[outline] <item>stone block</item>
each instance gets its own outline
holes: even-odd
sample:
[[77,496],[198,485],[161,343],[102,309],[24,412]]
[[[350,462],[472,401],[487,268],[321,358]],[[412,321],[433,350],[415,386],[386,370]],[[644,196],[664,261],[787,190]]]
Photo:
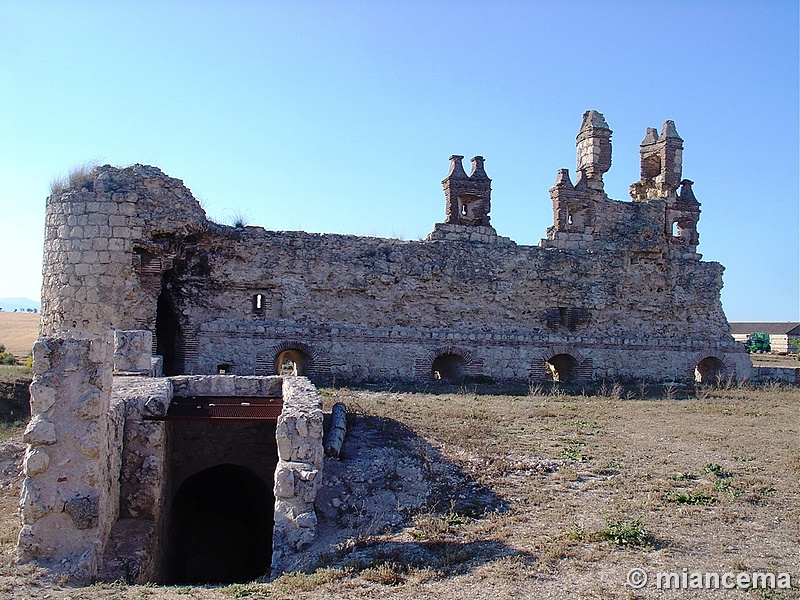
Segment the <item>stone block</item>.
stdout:
[[45,419],[40,415],[35,415],[28,424],[23,435],[24,442],[33,446],[54,444],[57,440],[55,426],[53,423]]
[[152,332],[144,330],[114,331],[114,350],[113,359],[115,372],[132,372],[149,374],[151,367],[152,343]]
[[[47,412],[55,404],[57,391],[55,387],[40,379],[34,379],[30,386],[30,397],[31,413],[35,415]],[[39,362],[36,366],[41,367],[46,366],[46,362]]]
[[48,468],[50,461],[49,455],[43,447],[39,446],[35,447],[29,447],[26,452],[23,463],[23,472],[28,478],[43,472]]

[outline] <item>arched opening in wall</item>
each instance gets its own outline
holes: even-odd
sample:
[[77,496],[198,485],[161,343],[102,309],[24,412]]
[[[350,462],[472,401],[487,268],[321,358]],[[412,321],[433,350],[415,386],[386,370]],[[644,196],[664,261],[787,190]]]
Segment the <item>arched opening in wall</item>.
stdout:
[[183,371],[182,333],[173,301],[165,288],[162,290],[157,300],[156,323],[156,352],[163,357],[163,374],[167,376],[180,375]]
[[452,353],[446,353],[440,355],[435,358],[432,364],[431,373],[432,378],[436,380],[441,380],[449,382],[453,382],[458,381],[464,378],[466,374],[466,363],[463,357]]
[[201,471],[185,480],[177,491],[172,502],[169,532],[172,548],[167,558],[166,581],[170,584],[242,583],[258,578],[266,573],[271,561],[272,537],[274,522],[274,496],[270,487],[248,468],[231,464],[221,464]]
[[675,238],[681,237],[681,229],[678,223],[678,221],[674,221],[672,224],[671,231],[671,235],[674,239]]
[[546,361],[547,372],[553,381],[563,383],[568,383],[575,380],[577,368],[577,361],[572,355],[563,353],[554,356]]
[[217,365],[217,373],[220,374],[231,374],[232,372],[232,368],[231,364],[226,363],[222,363],[222,364]]
[[300,350],[294,349],[288,349],[279,353],[276,359],[276,371],[279,375],[292,376],[304,376],[309,363],[309,358],[305,353]]
[[702,384],[715,384],[720,382],[727,374],[727,370],[724,363],[718,357],[710,356],[703,359],[696,365],[695,372],[695,382]]
[[458,197],[459,210],[459,214],[462,220],[468,222],[475,218],[475,208],[479,200],[478,196],[470,194],[465,194]]

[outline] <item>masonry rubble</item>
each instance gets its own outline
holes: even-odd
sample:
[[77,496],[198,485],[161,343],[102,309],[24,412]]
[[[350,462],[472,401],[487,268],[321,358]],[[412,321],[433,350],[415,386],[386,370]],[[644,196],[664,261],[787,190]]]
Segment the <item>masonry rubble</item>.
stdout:
[[518,245],[491,226],[491,182],[482,156],[473,157],[469,176],[456,154],[444,179],[445,217],[425,240],[414,241],[223,226],[210,221],[188,187],[151,166],[99,167],[76,184],[53,194],[47,199],[40,340],[34,349],[33,418],[24,438],[28,444],[19,549],[21,560],[64,564],[78,577],[93,577],[116,530],[136,530],[141,543],[136,565],[139,579],[158,578],[159,544],[174,491],[169,469],[187,476],[189,467],[176,467],[165,417],[175,396],[258,395],[279,386],[284,405],[276,428],[274,570],[292,568],[294,555],[312,541],[317,522],[313,499],[322,476],[322,410],[311,382],[489,378],[493,380],[586,382],[601,379],[702,382],[721,377],[748,378],[752,366],[742,345],[734,342],[720,301],[723,267],[698,255],[700,206],[693,183],[682,174],[683,142],[671,120],[660,131],[649,127],[640,146],[640,178],[630,188],[631,202],[610,199],[602,178],[612,165],[612,132],[601,113],[586,111],[576,139],[577,170],[560,169],[549,193],[554,222],[538,246]]

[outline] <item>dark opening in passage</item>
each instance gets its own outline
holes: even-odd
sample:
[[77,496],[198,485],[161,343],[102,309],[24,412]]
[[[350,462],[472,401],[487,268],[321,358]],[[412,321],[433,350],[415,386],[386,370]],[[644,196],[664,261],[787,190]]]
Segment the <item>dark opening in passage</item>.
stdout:
[[442,380],[452,382],[459,381],[465,377],[466,373],[466,362],[462,357],[456,354],[448,353],[437,356],[433,362],[431,375],[433,379]]
[[710,356],[703,359],[696,365],[695,372],[695,379],[696,383],[707,384],[719,384],[727,374],[725,364],[719,359],[713,356]]
[[546,363],[548,370],[553,381],[564,383],[568,383],[574,381],[576,374],[577,360],[572,356],[568,354],[558,354],[549,359]]
[[163,374],[169,376],[182,374],[183,369],[182,352],[182,333],[173,302],[166,290],[162,290],[157,300],[156,325],[157,353],[163,357]]
[[173,499],[170,528],[171,550],[167,559],[166,580],[171,584],[240,583],[250,581],[267,573],[271,560],[274,513],[274,496],[270,487],[250,469],[232,464],[222,464],[201,471],[185,480]]

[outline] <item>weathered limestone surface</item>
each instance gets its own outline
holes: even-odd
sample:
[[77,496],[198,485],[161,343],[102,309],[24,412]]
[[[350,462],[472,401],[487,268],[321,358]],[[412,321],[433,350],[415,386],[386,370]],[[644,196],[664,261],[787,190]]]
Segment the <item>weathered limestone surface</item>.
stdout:
[[113,398],[124,406],[125,414],[121,467],[119,475],[119,519],[113,526],[104,556],[100,574],[106,580],[124,579],[132,583],[143,583],[156,580],[162,557],[159,542],[160,532],[158,526],[164,515],[167,497],[170,448],[166,421],[146,419],[165,415],[173,394],[173,388],[169,379],[126,375],[113,378]]
[[223,377],[215,376],[175,376],[170,379],[175,396],[245,396],[268,397],[281,397],[284,383],[283,378],[275,376],[271,377],[242,376],[231,375]]
[[322,441],[323,435],[323,419],[321,398],[315,388],[306,378],[287,377],[283,385],[283,411],[278,421],[276,433],[278,454],[278,462],[275,472],[275,520],[273,541],[272,572],[273,576],[291,568],[297,552],[309,546],[314,540],[317,528],[317,517],[314,507],[324,457]]
[[166,378],[132,377],[115,377],[114,382],[114,398],[122,402],[125,408],[124,443],[125,447],[120,478],[120,503],[122,516],[129,518],[157,519],[162,508],[166,464],[168,459],[165,421],[144,419],[151,417],[161,417],[165,415],[173,394],[172,382]]
[[144,375],[150,374],[152,366],[152,332],[144,330],[135,330],[131,331],[114,331],[114,372]]
[[111,401],[112,344],[109,339],[44,338],[34,344],[34,377],[31,387],[32,418],[23,438],[28,445],[24,463],[25,478],[20,503],[22,525],[18,542],[18,559],[23,562],[34,562],[46,566],[57,565],[59,571],[69,574],[79,581],[87,581],[95,575],[112,525],[117,518],[124,414],[121,401]]
[[[519,246],[490,226],[491,182],[479,156],[467,176],[460,155],[453,155],[444,181],[445,218],[423,242],[229,227],[211,222],[185,185],[151,166],[98,167],[79,184],[55,194],[47,200],[41,338],[35,346],[30,423],[26,431],[19,556],[86,580],[96,575],[105,545],[107,573],[140,582],[164,579],[173,550],[187,548],[173,531],[170,511],[184,481],[222,465],[250,471],[275,496],[272,574],[301,566],[300,551],[312,545],[318,525],[315,507],[323,462],[321,398],[309,380],[416,380],[484,375],[499,380],[588,380],[604,378],[685,381],[750,376],[751,364],[742,345],[734,342],[720,302],[723,267],[698,255],[700,204],[682,170],[683,142],[671,120],[659,132],[649,127],[640,148],[640,180],[631,186],[631,201],[612,200],[604,192],[603,176],[611,166],[611,129],[598,111],[586,111],[576,140],[577,168],[574,184],[567,169],[560,169],[550,195],[554,221],[539,246]],[[285,403],[278,422],[165,421],[172,398],[181,396],[278,397]],[[318,509],[344,519],[362,496],[346,485],[347,468],[336,468],[324,485]],[[268,490],[257,502],[271,503]]]
[[227,373],[265,375],[277,374],[287,358],[312,380],[430,379],[437,356],[452,355],[463,361],[466,375],[487,375],[496,379],[535,380],[550,377],[546,362],[562,353],[576,360],[578,379],[613,378],[692,381],[699,357],[717,356],[727,375],[747,378],[751,365],[742,347],[734,342],[719,299],[723,267],[697,255],[699,206],[690,181],[681,178],[683,143],[670,120],[659,134],[651,128],[642,144],[642,179],[632,186],[633,203],[613,200],[604,193],[602,176],[611,166],[611,131],[600,113],[587,111],[577,138],[578,172],[575,184],[563,168],[550,192],[555,222],[539,246],[519,246],[489,226],[491,183],[478,156],[469,177],[455,155],[445,181],[446,217],[424,242],[298,232],[271,232],[258,227],[231,228],[209,222],[185,186],[152,167],[99,167],[81,189],[69,189],[48,201],[42,329],[46,334],[76,328],[146,329],[154,333],[166,375]]

